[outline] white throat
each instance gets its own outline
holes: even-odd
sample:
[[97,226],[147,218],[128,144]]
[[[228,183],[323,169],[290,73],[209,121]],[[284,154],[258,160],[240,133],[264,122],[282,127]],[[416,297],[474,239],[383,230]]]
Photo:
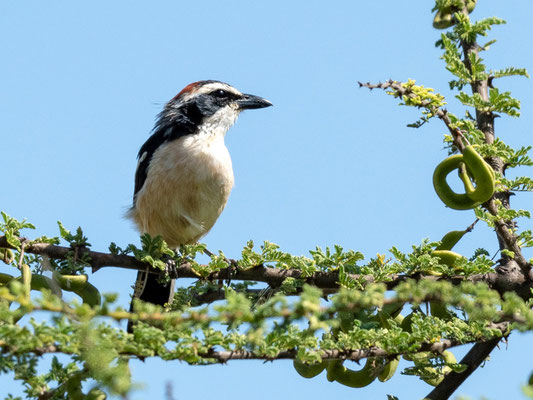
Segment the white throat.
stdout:
[[195,135],[202,136],[203,140],[207,135],[210,139],[219,138],[223,138],[229,129],[236,121],[239,114],[238,110],[230,106],[226,106],[216,112],[212,115],[204,119],[199,129],[199,132]]

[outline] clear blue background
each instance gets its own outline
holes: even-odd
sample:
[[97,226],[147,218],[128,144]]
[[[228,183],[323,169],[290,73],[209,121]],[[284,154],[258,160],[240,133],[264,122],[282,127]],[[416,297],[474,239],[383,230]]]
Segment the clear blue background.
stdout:
[[[148,135],[163,104],[188,83],[205,78],[229,82],[240,90],[266,97],[274,103],[274,108],[245,112],[226,138],[234,163],[236,185],[224,213],[205,241],[211,250],[221,249],[235,259],[247,240],[269,240],[298,255],[316,247],[337,244],[362,251],[368,258],[387,251],[393,244],[406,251],[426,237],[437,241],[446,231],[467,227],[473,220],[473,213],[446,209],[432,190],[431,177],[435,165],[446,156],[442,143],[445,126],[437,120],[416,131],[405,126],[416,119],[419,111],[397,106],[395,100],[381,92],[358,88],[357,81],[405,80],[411,78],[448,96],[449,110],[462,116],[464,111],[448,90],[446,71],[434,43],[441,33],[431,28],[431,1],[335,1],[327,3],[309,0],[256,2],[234,1],[91,1],[21,1],[0,3],[0,35],[2,58],[0,66],[0,126],[2,171],[0,209],[17,218],[26,218],[39,228],[28,236],[57,235],[57,219],[73,230],[81,225],[96,250],[105,251],[111,240],[121,245],[138,242],[138,235],[122,214],[130,204],[137,151]],[[420,398],[431,388],[414,377],[395,376],[391,381],[356,390],[327,382],[324,376],[311,380],[300,379],[288,361],[269,363],[236,360],[225,366],[193,367],[177,362],[132,362],[133,378],[145,384],[131,399],[163,399],[167,382],[172,382],[175,398],[259,399],[288,398],[294,399],[349,398],[383,399],[388,392],[403,399]],[[485,56],[490,69],[512,65],[533,70],[531,50],[533,4],[527,0],[512,1],[481,0],[472,17],[501,16],[509,25],[496,27],[491,35],[499,40]],[[482,394],[494,399],[521,398],[520,386],[530,373],[531,335],[512,334],[509,342],[491,355],[492,359],[457,392],[479,398]],[[532,144],[533,98],[531,81],[521,78],[505,78],[494,83],[502,90],[511,90],[522,102],[524,116],[519,119],[504,117],[496,121],[497,134],[511,145]],[[120,303],[127,305],[135,272],[105,268],[89,278],[105,292],[120,292]],[[493,252],[498,248],[495,234],[480,225],[457,248],[467,255],[480,245]],[[22,392],[11,376],[0,376],[0,394]],[[511,199],[515,208],[532,208],[532,194],[522,194]],[[521,227],[531,227],[531,222],[521,221]]]

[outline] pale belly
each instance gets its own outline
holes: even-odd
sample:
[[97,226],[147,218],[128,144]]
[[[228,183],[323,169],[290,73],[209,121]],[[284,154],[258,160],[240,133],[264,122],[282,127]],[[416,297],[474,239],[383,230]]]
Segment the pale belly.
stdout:
[[194,138],[181,138],[156,151],[151,161],[146,180],[142,188],[137,194],[135,207],[131,210],[130,215],[140,231],[154,236],[160,234],[171,247],[195,242],[207,233],[213,226],[226,204],[234,182],[231,160],[223,141],[200,142]]

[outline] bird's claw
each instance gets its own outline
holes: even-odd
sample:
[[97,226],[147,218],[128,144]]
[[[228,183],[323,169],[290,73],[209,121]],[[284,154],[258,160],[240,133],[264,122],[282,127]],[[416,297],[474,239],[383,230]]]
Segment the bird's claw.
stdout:
[[233,277],[235,276],[238,270],[238,264],[237,260],[231,259],[227,259],[226,257],[225,261],[226,261],[228,265],[227,269],[228,273],[225,283],[229,286]]
[[175,259],[167,255],[166,255],[162,258],[162,262],[163,260],[165,264],[164,274],[169,276],[172,279],[177,279],[178,277],[178,266]]

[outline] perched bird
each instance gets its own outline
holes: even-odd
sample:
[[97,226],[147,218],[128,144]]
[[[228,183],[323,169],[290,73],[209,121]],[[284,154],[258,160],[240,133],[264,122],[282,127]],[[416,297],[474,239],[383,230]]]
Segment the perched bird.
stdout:
[[[224,208],[234,183],[231,158],[224,142],[225,135],[242,110],[268,107],[273,104],[260,97],[243,93],[223,82],[208,80],[189,84],[182,91],[166,104],[163,110],[158,116],[152,134],[140,149],[135,177],[133,205],[126,215],[134,221],[139,231],[153,236],[161,235],[171,248],[196,242],[211,229]],[[147,271],[140,271],[137,276],[133,298],[160,305],[171,302],[173,297],[174,281],[166,286],[158,281],[158,275]]]

